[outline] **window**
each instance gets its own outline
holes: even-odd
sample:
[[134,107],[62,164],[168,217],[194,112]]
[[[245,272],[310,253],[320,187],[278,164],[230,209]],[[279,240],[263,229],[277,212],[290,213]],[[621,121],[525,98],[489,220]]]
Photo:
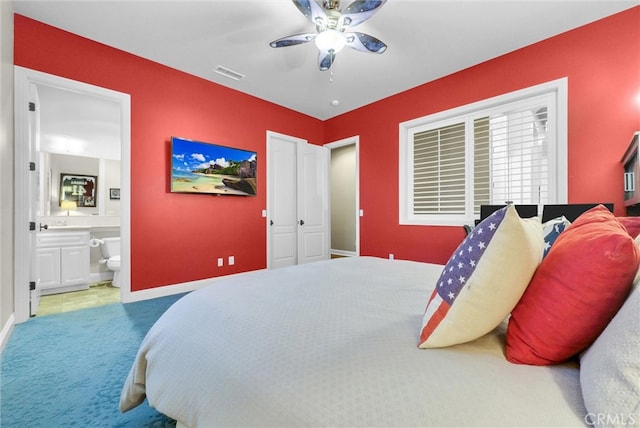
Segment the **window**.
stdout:
[[566,203],[567,192],[566,175],[566,79],[559,80],[400,124],[400,224],[472,224],[479,214],[481,204],[529,204]]

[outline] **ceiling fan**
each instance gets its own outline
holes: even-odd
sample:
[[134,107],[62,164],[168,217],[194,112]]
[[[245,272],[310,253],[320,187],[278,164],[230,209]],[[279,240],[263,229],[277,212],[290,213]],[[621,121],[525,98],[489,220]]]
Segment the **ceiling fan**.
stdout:
[[387,45],[375,37],[363,33],[347,31],[372,17],[387,0],[355,0],[343,10],[340,10],[340,0],[292,0],[294,4],[316,27],[316,32],[292,35],[278,39],[270,43],[270,47],[277,48],[302,44],[314,40],[319,50],[318,62],[320,70],[325,71],[330,69],[335,60],[335,56],[344,46],[348,46],[358,51],[381,54],[387,49]]

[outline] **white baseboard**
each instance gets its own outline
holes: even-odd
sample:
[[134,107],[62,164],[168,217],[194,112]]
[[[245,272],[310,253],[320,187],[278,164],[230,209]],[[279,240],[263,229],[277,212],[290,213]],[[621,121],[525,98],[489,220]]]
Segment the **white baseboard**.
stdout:
[[113,272],[100,272],[96,273],[91,273],[89,276],[89,282],[90,284],[102,282],[107,281],[111,281],[113,278]]
[[122,303],[129,303],[173,295],[177,294],[190,292],[219,281],[246,274],[254,271],[245,272],[200,280],[182,283],[159,287],[127,293],[123,293],[122,298]]
[[348,257],[353,257],[357,256],[357,253],[354,251],[350,251],[334,249],[331,249],[330,252],[332,254]]
[[0,332],[0,352],[1,354],[12,332],[13,328],[15,324],[15,318],[13,312],[9,317],[7,321]]

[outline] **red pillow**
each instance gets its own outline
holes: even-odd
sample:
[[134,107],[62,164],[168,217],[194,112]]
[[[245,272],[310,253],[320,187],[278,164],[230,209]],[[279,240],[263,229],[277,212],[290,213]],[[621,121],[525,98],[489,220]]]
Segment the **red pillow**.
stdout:
[[506,355],[510,362],[523,364],[542,365],[559,363],[568,359],[588,347],[609,323],[628,295],[640,261],[640,255],[634,241],[614,216],[604,206],[600,205],[589,210],[574,221],[558,238],[549,252],[536,271],[523,296],[512,312],[508,325]]
[[617,217],[618,221],[626,228],[629,234],[632,238],[636,238],[640,233],[640,217]]

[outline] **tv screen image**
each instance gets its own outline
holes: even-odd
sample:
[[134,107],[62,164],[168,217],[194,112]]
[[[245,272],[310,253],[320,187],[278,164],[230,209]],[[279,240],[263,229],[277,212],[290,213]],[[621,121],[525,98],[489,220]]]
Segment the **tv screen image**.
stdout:
[[175,137],[171,137],[171,192],[222,195],[230,195],[253,196],[257,195],[257,152],[250,151]]

